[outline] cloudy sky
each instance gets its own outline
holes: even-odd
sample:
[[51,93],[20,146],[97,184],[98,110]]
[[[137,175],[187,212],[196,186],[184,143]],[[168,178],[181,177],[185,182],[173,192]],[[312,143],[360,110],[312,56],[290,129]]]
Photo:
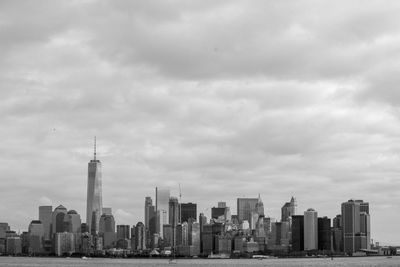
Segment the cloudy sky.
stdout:
[[8,221],[13,229],[27,229],[30,220],[37,218],[39,204],[63,205],[76,210],[85,218],[86,206],[87,162],[92,158],[93,136],[98,138],[98,157],[103,163],[103,205],[112,207],[118,224],[134,224],[143,218],[144,196],[154,196],[154,187],[169,187],[173,195],[179,195],[179,182],[182,188],[182,202],[198,202],[198,211],[207,213],[219,201],[225,201],[236,214],[236,197],[262,197],[267,215],[280,219],[280,207],[293,196],[297,197],[299,213],[311,207],[317,210],[319,215],[333,217],[340,212],[340,204],[352,198],[370,202],[373,240],[399,245],[400,197],[400,91],[397,87],[400,81],[400,2],[392,1],[177,1],[0,1],[0,202],[1,221]]

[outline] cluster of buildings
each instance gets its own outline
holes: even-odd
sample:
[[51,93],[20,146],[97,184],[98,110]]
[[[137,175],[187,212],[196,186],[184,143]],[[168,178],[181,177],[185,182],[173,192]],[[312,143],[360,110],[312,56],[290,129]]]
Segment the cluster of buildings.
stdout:
[[294,197],[282,207],[280,221],[265,215],[263,202],[260,196],[253,198],[237,198],[236,215],[231,215],[231,209],[223,202],[219,202],[216,206],[211,208],[211,217],[207,218],[203,213],[197,213],[197,203],[180,203],[177,197],[171,196],[169,190],[164,188],[156,188],[154,202],[151,196],[144,197],[144,222],[139,222],[133,225],[116,225],[111,209],[102,206],[101,163],[96,157],[96,147],[95,145],[94,158],[88,164],[88,179],[86,221],[82,222],[81,216],[74,210],[69,210],[61,205],[55,208],[51,206],[40,206],[38,219],[32,220],[26,232],[20,233],[11,230],[7,223],[0,223],[0,254],[17,255],[55,255],[60,256],[76,254],[83,255],[135,255],[146,256],[171,255],[191,257],[196,256],[219,256],[224,257],[249,255],[255,253],[283,255],[330,254],[351,255],[355,253],[372,251],[371,246],[369,204],[361,200],[350,200],[341,204],[341,213],[331,220],[327,217],[319,217],[317,211],[311,208],[298,215],[296,209],[297,205]]

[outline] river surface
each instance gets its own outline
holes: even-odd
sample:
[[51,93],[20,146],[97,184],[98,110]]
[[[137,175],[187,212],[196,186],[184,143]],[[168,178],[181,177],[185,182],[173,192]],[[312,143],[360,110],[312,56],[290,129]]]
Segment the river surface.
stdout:
[[149,267],[154,266],[184,266],[197,267],[220,266],[278,266],[282,267],[301,266],[357,266],[361,267],[376,266],[400,266],[400,257],[395,256],[391,258],[381,257],[365,257],[343,258],[335,258],[332,260],[329,258],[321,258],[281,259],[265,259],[261,260],[253,259],[178,259],[175,265],[168,264],[168,259],[119,259],[97,258],[90,258],[86,260],[78,258],[40,258],[18,257],[0,257],[0,266],[16,266],[20,267],[29,266],[76,267],[109,266],[134,267],[145,266]]

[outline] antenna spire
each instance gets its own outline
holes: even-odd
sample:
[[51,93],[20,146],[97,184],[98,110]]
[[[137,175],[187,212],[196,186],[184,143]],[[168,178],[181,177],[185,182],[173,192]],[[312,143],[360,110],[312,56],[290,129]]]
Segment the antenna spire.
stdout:
[[94,138],[94,160],[96,160],[96,135]]

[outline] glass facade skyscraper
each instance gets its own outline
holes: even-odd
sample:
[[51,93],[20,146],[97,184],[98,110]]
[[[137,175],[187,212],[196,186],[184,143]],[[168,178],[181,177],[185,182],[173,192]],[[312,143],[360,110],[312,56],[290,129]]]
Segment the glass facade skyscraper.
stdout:
[[94,155],[94,159],[88,163],[88,172],[87,195],[87,206],[86,221],[88,232],[95,234],[99,232],[99,222],[102,211],[103,206],[102,205],[102,183],[101,166],[101,162],[96,159],[96,140],[95,138]]

